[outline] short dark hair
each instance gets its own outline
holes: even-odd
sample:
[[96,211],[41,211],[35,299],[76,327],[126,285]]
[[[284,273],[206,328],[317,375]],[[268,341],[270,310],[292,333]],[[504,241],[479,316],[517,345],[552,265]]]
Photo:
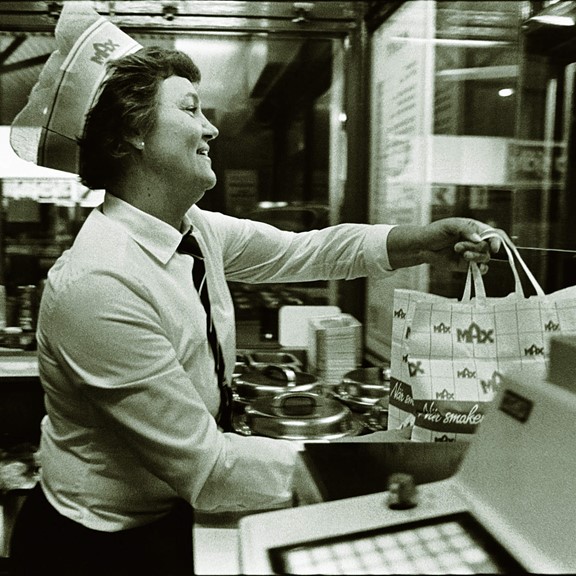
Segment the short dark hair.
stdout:
[[126,140],[138,134],[145,136],[154,127],[156,116],[156,96],[161,82],[172,76],[180,76],[194,83],[200,83],[200,71],[189,56],[178,50],[148,47],[108,63],[109,74],[103,85],[96,103],[89,112],[87,116],[83,135],[78,142],[80,149],[80,179],[85,186],[92,189],[105,189],[116,181],[121,172],[126,157],[133,153],[133,148]]

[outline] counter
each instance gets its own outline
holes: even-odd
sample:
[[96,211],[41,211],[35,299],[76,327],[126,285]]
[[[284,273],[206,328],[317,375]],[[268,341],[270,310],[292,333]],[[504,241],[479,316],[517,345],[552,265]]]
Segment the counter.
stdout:
[[[451,476],[455,473],[468,447],[468,443],[463,442],[447,443],[416,443],[405,440],[401,431],[378,432],[370,437],[359,437],[327,443],[310,443],[302,444],[295,482],[295,497],[297,505],[304,506],[356,496],[372,494],[386,489],[386,479],[389,474],[400,471],[413,474],[417,485],[442,480]],[[215,515],[196,513],[193,536],[194,542],[195,573],[200,575],[241,574],[238,523],[246,514],[225,514]]]
[[0,348],[0,386],[4,377],[33,377],[38,376],[38,369],[37,356],[35,351],[27,351],[4,348]]
[[219,575],[226,574],[231,575],[240,574],[239,547],[239,536],[238,523],[241,516],[230,514],[214,514],[214,515],[195,513],[195,521],[193,531],[194,563],[195,574],[202,575]]
[[[1,424],[10,435],[18,438],[39,432],[39,423],[44,413],[42,389],[39,381],[36,353],[13,350],[0,350],[0,393],[5,400],[0,405]],[[193,537],[196,574],[239,574],[238,521],[247,514],[208,514],[196,513]],[[327,499],[345,497],[339,494],[328,495],[326,491],[327,478],[335,479],[337,475],[324,466],[327,453],[321,453],[321,445],[330,451],[341,448],[341,456],[329,455],[328,461],[339,462],[345,453],[349,463],[356,453],[360,456],[367,451],[361,447],[367,442],[365,437],[351,437],[329,443],[308,443],[309,450],[302,444],[295,489],[298,505],[308,505],[321,502]],[[263,346],[257,340],[253,325],[241,333],[239,353],[248,353],[252,351],[288,351],[298,357],[305,367],[306,355],[303,349],[281,347],[273,343]],[[358,478],[352,482],[344,481],[331,484],[340,486],[355,494],[382,489],[378,481],[369,481],[368,474],[363,478]],[[372,436],[381,441],[398,443],[404,440],[397,432],[382,432]],[[10,510],[2,510],[2,515],[11,518],[2,518],[0,532],[9,524],[4,522],[14,517]],[[345,470],[361,472],[362,467],[346,464]],[[379,464],[365,460],[365,466],[376,471]],[[0,550],[0,557],[6,554],[7,550]],[[379,452],[374,444],[371,451]],[[5,540],[0,533],[0,541]]]
[[[214,514],[195,512],[193,532],[194,566],[196,574],[203,575],[240,574],[239,533],[238,526],[240,519],[248,515],[267,511],[265,510],[246,513],[228,513]],[[299,459],[297,465],[297,472],[295,476],[297,480],[296,498],[301,504],[321,502],[321,496],[317,491],[304,463],[304,459]],[[299,446],[304,451],[304,443]]]

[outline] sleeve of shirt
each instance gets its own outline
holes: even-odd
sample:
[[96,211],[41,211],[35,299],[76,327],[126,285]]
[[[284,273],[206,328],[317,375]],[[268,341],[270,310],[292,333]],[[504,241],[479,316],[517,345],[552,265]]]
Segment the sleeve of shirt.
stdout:
[[105,422],[103,433],[114,439],[125,453],[197,508],[212,511],[238,511],[272,508],[286,503],[292,497],[292,478],[298,449],[292,442],[258,437],[245,437],[219,432],[213,418],[177,359],[173,346],[162,328],[153,298],[142,283],[109,273],[86,276],[61,293],[46,318],[46,340],[54,342],[53,353],[61,365],[66,366],[68,380],[87,397],[96,416],[95,422]]
[[224,248],[224,260],[227,278],[234,281],[268,282],[351,279],[362,277],[383,277],[393,272],[389,262],[387,247],[387,237],[393,225],[342,224],[318,230],[298,233],[283,231],[264,223],[230,217],[222,214],[204,212],[212,231],[220,237],[219,241]]

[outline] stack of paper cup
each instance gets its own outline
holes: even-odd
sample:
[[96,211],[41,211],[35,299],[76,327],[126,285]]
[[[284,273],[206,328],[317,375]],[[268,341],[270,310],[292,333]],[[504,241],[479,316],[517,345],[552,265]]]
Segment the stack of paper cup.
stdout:
[[362,325],[351,315],[343,313],[335,316],[315,318],[309,319],[308,362],[310,370],[327,385],[338,385],[345,373],[358,367],[361,363],[362,343]]

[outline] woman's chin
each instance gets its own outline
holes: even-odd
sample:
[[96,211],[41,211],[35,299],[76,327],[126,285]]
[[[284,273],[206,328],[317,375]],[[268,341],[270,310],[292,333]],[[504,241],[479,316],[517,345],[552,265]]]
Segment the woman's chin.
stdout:
[[212,177],[208,179],[204,187],[205,192],[214,188],[217,182],[217,178],[215,174],[213,173],[212,172]]

